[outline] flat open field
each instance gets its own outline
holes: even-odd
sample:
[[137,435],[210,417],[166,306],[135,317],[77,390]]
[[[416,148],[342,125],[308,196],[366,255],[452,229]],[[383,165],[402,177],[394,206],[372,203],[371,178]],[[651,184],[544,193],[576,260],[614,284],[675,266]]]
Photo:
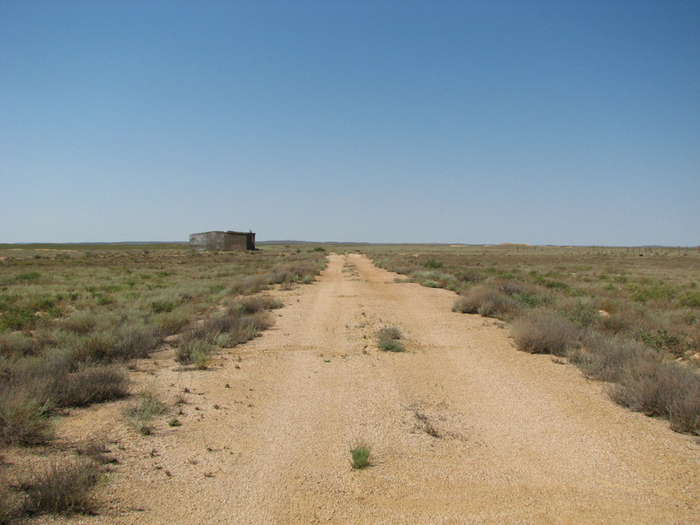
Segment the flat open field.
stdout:
[[[458,296],[450,288],[449,275],[469,267],[471,278],[451,286],[466,295],[474,286],[524,280],[535,289],[519,289],[512,297],[528,297],[519,303],[537,302],[525,293],[532,293],[550,309],[605,300],[612,311],[615,300],[661,309],[667,300],[668,319],[686,336],[671,359],[685,370],[693,370],[689,354],[694,349],[693,283],[697,281],[697,254],[673,255],[674,262],[639,270],[665,272],[660,285],[658,273],[638,282],[636,264],[645,257],[619,255],[602,271],[581,253],[564,262],[541,259],[541,265],[483,249],[460,254],[460,248],[359,248],[386,265],[405,260],[435,275],[412,278],[429,286],[407,281],[406,277],[376,267],[357,247],[335,247],[326,267],[311,285],[282,284],[264,287],[283,306],[270,312],[275,324],[248,342],[229,347],[214,346],[204,369],[175,361],[185,326],[162,338],[148,357],[128,360],[131,396],[69,410],[69,416],[54,417],[54,438],[47,445],[17,446],[2,449],[3,471],[11,482],[12,474],[29,461],[40,465],[45,457],[72,458],[80,446],[91,441],[104,444],[102,454],[110,460],[104,480],[95,487],[93,515],[39,515],[29,519],[33,523],[696,523],[700,521],[700,443],[691,433],[672,432],[668,420],[644,416],[614,403],[608,394],[608,383],[589,379],[564,357],[519,352],[511,336],[509,320],[451,311]],[[146,298],[141,312],[155,323],[163,323],[160,316],[191,308],[194,324],[218,315],[244,289],[232,265],[241,263],[236,255],[213,255],[201,277],[207,284],[200,296],[194,289],[168,313],[158,310],[175,296],[154,298],[146,293],[167,291],[168,280],[187,272],[153,266],[133,286]],[[126,417],[139,392],[152,392],[164,407],[141,433]],[[398,328],[404,352],[384,352],[377,347],[377,333],[382,328]],[[295,256],[296,248],[274,247],[275,261],[260,263],[260,272],[269,272],[283,258],[325,254],[303,246]],[[350,451],[361,443],[371,447],[368,468],[353,470]],[[660,298],[626,299],[616,295],[660,288],[667,294]],[[9,288],[19,275],[40,271],[1,267]],[[120,304],[122,289],[98,290]],[[615,285],[603,299],[591,287]],[[55,323],[65,322],[63,311],[54,311]],[[147,289],[154,279],[167,287]],[[41,332],[41,322],[27,331]],[[646,325],[653,336],[656,325]]]

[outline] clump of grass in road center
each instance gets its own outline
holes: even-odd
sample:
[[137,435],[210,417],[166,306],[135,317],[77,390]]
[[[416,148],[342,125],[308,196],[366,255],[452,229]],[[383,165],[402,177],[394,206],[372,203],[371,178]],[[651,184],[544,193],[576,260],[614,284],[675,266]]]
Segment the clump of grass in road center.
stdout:
[[357,444],[350,450],[351,458],[351,465],[353,469],[358,470],[363,469],[371,465],[370,464],[369,460],[371,452],[371,446],[366,443],[362,442]]
[[386,327],[379,330],[377,334],[378,340],[378,346],[380,350],[391,352],[402,352],[406,350],[401,340],[403,337],[402,332],[397,327]]
[[151,435],[151,428],[150,423],[155,417],[163,414],[166,409],[165,405],[159,400],[155,392],[147,390],[140,394],[141,399],[139,404],[126,409],[125,414],[128,422],[140,433],[144,435]]

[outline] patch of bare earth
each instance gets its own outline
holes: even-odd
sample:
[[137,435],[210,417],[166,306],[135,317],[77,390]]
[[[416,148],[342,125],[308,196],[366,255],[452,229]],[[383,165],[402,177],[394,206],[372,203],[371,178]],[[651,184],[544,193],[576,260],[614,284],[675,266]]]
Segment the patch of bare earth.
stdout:
[[[171,351],[139,363],[133,375],[141,385],[155,388],[170,407],[170,414],[160,419],[147,437],[126,426],[121,411],[126,402],[84,410],[62,422],[61,433],[66,439],[101,433],[112,438],[112,454],[119,460],[97,494],[102,502],[99,515],[70,518],[40,518],[37,522],[172,524],[176,523],[277,524],[338,523],[436,524],[571,523],[659,524],[700,523],[700,447],[693,438],[671,432],[667,423],[625,410],[610,402],[601,383],[586,381],[575,367],[556,364],[551,357],[520,354],[497,322],[450,312],[454,293],[394,281],[395,275],[377,268],[363,255],[330,255],[328,268],[314,285],[276,293],[285,303],[272,329],[249,344],[224,352],[208,371],[182,371],[173,363]],[[376,331],[383,326],[397,326],[405,336],[406,353],[385,353],[376,349]],[[372,446],[369,469],[352,470],[349,450],[361,440]],[[169,427],[166,420],[177,418],[181,425]]]

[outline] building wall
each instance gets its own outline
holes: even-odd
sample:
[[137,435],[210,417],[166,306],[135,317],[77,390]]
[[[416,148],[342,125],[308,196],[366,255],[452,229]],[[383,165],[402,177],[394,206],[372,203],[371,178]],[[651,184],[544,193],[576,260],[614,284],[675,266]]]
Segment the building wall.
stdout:
[[215,231],[192,234],[190,236],[190,246],[199,250],[218,250],[222,251],[245,250],[255,250],[255,233],[231,232]]

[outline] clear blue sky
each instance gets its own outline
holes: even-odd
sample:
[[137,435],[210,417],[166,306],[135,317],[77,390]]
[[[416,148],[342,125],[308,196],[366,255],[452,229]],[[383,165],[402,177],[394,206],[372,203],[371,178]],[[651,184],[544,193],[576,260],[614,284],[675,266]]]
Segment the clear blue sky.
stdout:
[[534,1],[338,1],[72,1],[0,0],[0,242],[187,241],[189,233],[212,230],[254,230],[260,240],[285,239],[329,241],[642,245],[696,245],[700,243],[700,1]]

